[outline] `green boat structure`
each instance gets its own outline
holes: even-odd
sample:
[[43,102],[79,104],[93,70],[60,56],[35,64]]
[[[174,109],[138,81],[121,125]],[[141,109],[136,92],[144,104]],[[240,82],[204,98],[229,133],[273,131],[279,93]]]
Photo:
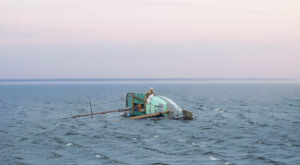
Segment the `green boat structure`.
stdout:
[[99,112],[93,113],[92,109],[92,105],[90,101],[90,107],[91,113],[87,114],[77,115],[71,117],[74,118],[89,116],[93,117],[93,115],[104,114],[115,112],[121,112],[121,116],[128,117],[131,119],[154,118],[164,117],[172,119],[180,119],[189,120],[194,118],[193,114],[191,111],[185,110],[183,109],[179,106],[172,100],[166,97],[159,95],[151,95],[146,98],[146,93],[127,93],[126,96],[126,108],[101,112]]
[[145,98],[146,93],[127,93],[126,96],[126,108],[131,109],[131,111],[127,111],[122,113],[122,116],[130,117],[130,119],[135,119],[151,117],[165,117],[173,119],[184,119],[186,120],[193,119],[193,115],[191,111],[185,110],[183,109],[179,106],[172,100],[164,96],[158,95],[150,95],[147,100],[144,100]]

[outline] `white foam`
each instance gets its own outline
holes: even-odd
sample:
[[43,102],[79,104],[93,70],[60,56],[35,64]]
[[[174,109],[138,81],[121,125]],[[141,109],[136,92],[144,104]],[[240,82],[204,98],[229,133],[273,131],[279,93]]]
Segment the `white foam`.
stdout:
[[154,138],[158,138],[160,136],[156,135],[155,134]]
[[184,142],[182,143],[187,142],[183,139],[179,139],[179,142]]
[[195,143],[192,143],[192,145],[200,147],[205,147],[203,145]]
[[65,145],[69,146],[74,145],[72,143],[68,143]]
[[221,160],[213,156],[208,157],[211,159],[209,160],[216,161]]
[[100,158],[104,157],[104,156],[97,154],[95,156],[96,158]]
[[216,112],[223,112],[223,109],[217,109],[219,108],[215,109]]

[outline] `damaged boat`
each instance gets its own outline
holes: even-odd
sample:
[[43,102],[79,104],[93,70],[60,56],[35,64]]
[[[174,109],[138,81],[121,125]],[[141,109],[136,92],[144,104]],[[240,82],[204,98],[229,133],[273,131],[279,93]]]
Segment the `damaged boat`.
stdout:
[[123,116],[130,117],[130,119],[137,119],[151,117],[165,117],[173,119],[184,119],[186,120],[193,119],[193,115],[191,111],[185,110],[183,109],[172,100],[164,96],[158,95],[150,95],[147,99],[147,100],[144,99],[146,94],[144,93],[127,93],[126,96],[126,108],[132,109],[130,110],[132,111],[127,111],[122,113]]
[[76,115],[71,118],[76,118],[80,117],[89,116],[93,117],[93,115],[104,114],[114,112],[122,112],[121,115],[125,117],[129,117],[129,119],[155,118],[164,117],[172,119],[180,119],[189,120],[194,118],[193,114],[191,111],[185,110],[183,109],[179,106],[172,100],[166,97],[158,95],[153,94],[146,98],[146,93],[127,93],[126,96],[126,108],[114,110],[93,113],[92,109],[92,105],[90,102],[90,108],[91,112],[90,114]]

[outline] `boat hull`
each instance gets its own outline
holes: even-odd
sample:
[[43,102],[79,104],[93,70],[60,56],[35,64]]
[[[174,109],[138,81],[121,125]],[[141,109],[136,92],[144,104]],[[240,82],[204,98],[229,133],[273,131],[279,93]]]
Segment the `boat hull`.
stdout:
[[[145,93],[127,93],[126,98],[126,107],[128,108],[132,108],[133,110],[128,113],[124,114],[123,115],[123,116],[127,116],[132,118],[135,117],[140,118],[153,117],[153,116],[157,117],[158,116],[154,114],[159,114],[159,116],[162,116],[175,119],[182,119],[180,118],[187,120],[193,119],[193,115],[191,111],[185,110],[184,110],[179,106],[172,100],[166,97],[160,95],[156,96],[152,95],[148,97],[147,101],[144,100],[145,96]],[[136,117],[138,116],[143,116],[141,117]]]

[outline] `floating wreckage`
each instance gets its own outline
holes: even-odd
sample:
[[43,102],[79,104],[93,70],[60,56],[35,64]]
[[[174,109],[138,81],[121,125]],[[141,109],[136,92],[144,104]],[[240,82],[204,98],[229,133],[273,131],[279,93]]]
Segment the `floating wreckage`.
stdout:
[[129,119],[138,119],[154,117],[156,118],[160,117],[164,117],[172,119],[180,119],[189,120],[194,118],[192,112],[187,110],[182,109],[181,107],[177,105],[174,101],[166,97],[158,95],[150,95],[145,101],[145,93],[127,93],[126,96],[126,108],[122,109],[108,111],[102,112],[93,113],[91,104],[90,103],[91,112],[90,114],[78,115],[71,117],[74,118],[86,116],[91,116],[99,114],[104,114],[114,112],[122,112],[121,115],[125,117],[129,117]]

